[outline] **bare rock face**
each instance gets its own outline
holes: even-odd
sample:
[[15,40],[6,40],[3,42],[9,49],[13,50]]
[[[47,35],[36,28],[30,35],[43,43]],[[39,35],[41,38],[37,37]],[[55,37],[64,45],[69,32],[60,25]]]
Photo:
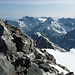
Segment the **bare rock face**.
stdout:
[[74,75],[74,73],[72,72],[69,73],[65,75]]
[[7,60],[5,56],[1,55],[0,56],[0,75],[15,75],[15,69],[13,65],[8,61]]
[[40,32],[37,32],[33,34],[32,33],[31,38],[36,42],[36,46],[39,48],[48,48],[58,50],[61,52],[66,52],[66,50],[53,43],[50,41],[49,40],[47,37],[43,36]]
[[31,63],[31,67],[30,65],[27,75],[43,75],[37,64],[33,63]]
[[11,35],[9,30],[5,27],[5,23],[1,20],[0,21],[0,42],[1,40],[0,48],[1,50],[0,51],[6,54],[14,54],[16,51],[16,47],[14,42],[12,42],[13,38]]
[[[12,25],[7,23],[0,19],[0,75],[64,75],[64,73],[62,74],[59,73],[59,69],[58,71],[55,67],[50,66],[52,63],[52,65],[56,65],[67,71],[68,71],[68,74],[66,75],[70,74],[68,75],[72,75],[74,73],[70,73],[70,71],[65,67],[63,67],[63,66],[56,63],[56,60],[53,55],[52,55],[47,52],[45,51],[47,50],[42,50],[39,48],[37,48],[34,42],[30,37],[25,34],[23,34],[21,30],[16,27],[12,26]],[[40,43],[41,45],[41,40]]]
[[39,48],[49,48],[54,49],[51,43],[52,42],[50,42],[38,32],[36,33],[31,35],[31,38],[34,39],[35,43],[36,41],[36,46]]

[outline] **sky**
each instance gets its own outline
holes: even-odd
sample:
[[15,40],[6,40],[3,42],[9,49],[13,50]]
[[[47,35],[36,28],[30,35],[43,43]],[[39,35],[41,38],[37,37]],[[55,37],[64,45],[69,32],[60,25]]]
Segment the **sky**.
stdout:
[[14,18],[20,18],[24,16],[28,16],[39,17],[43,17],[41,16],[46,17],[53,17],[57,18],[60,17],[58,18],[63,17],[73,17],[74,19],[75,15],[75,0],[0,0],[0,18],[11,18],[9,19]]

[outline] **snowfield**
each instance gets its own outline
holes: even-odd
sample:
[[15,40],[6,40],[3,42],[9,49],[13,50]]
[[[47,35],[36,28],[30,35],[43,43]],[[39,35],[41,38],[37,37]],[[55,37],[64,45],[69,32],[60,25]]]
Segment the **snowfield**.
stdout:
[[[75,49],[73,48],[70,50],[70,52],[59,52],[58,50],[53,50],[53,49],[45,49],[49,53],[53,55],[53,54],[56,60],[57,63],[67,67],[71,72],[74,72],[75,75]],[[66,74],[67,72],[62,69],[60,69],[60,67],[57,66],[54,66],[55,67],[61,72],[63,71]],[[53,65],[52,65],[53,66]]]

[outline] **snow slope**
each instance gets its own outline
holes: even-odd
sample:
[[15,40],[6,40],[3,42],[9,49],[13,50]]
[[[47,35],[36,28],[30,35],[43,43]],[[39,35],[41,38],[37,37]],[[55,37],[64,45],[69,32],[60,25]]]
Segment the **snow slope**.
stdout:
[[[69,51],[71,52],[60,52],[56,50],[50,49],[46,49],[46,51],[53,55],[54,55],[55,58],[57,63],[62,64],[62,65],[67,67],[72,73],[73,71],[75,75],[75,49],[74,48]],[[55,66],[56,68],[60,70],[61,73],[63,71],[64,73],[68,73],[62,70],[57,66]]]

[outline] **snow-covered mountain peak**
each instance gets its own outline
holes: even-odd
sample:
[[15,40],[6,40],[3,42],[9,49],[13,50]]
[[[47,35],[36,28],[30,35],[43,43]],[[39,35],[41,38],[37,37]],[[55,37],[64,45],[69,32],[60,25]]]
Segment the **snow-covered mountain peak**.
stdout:
[[20,19],[19,20],[19,21],[23,21],[27,20],[28,21],[32,21],[36,19],[37,18],[26,16]]
[[55,21],[50,17],[49,16],[45,22],[46,23],[51,24],[52,21]]
[[60,34],[66,34],[67,33],[65,29],[59,25],[57,21],[51,21],[51,25],[50,25],[52,29],[56,32]]

